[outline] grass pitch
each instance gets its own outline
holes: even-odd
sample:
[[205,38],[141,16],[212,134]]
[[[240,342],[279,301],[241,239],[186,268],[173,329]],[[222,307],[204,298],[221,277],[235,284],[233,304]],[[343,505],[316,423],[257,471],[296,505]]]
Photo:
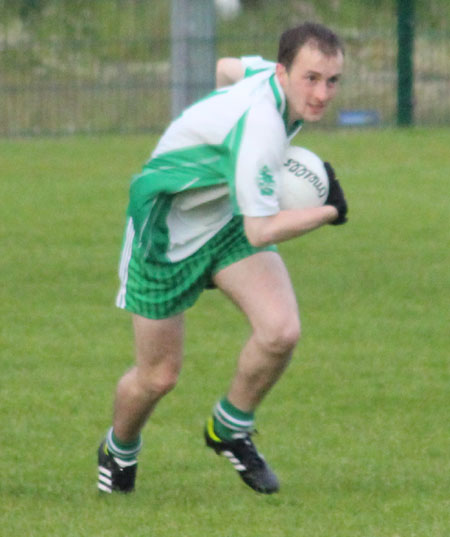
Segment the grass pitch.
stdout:
[[345,227],[328,227],[280,246],[299,297],[304,335],[289,370],[259,409],[257,444],[282,479],[282,492],[272,497],[259,496],[243,485],[227,462],[203,448],[202,425],[216,399],[226,390],[239,349],[249,332],[244,320],[217,291],[208,291],[187,314],[186,360],[180,383],[158,408],[145,433],[136,494],[129,496],[99,497],[96,490],[96,447],[110,422],[113,393],[118,378],[132,363],[132,339],[128,315],[112,306],[117,284],[116,272],[129,179],[147,157],[156,140],[147,136],[0,141],[1,304],[0,507],[3,537],[142,537],[146,536],[229,537],[445,537],[450,534],[448,302],[450,130],[303,132],[297,140],[334,164],[349,199],[350,221]]

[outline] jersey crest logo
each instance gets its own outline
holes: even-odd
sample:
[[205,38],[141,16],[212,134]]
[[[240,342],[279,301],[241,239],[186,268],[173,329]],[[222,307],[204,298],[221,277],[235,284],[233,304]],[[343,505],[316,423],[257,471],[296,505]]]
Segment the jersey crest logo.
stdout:
[[275,182],[273,178],[273,175],[270,170],[267,166],[263,166],[259,172],[257,177],[257,181],[259,189],[261,194],[265,196],[273,196],[275,188]]

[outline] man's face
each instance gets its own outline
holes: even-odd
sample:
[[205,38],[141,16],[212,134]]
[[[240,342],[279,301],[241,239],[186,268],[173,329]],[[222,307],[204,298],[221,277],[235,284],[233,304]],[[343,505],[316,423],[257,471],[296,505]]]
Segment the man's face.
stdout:
[[276,72],[281,85],[285,93],[289,109],[289,122],[301,119],[311,122],[320,120],[324,113],[329,102],[335,97],[343,67],[343,53],[339,50],[336,55],[329,56],[324,54],[312,43],[306,43],[297,53],[288,72],[282,64],[277,64]]

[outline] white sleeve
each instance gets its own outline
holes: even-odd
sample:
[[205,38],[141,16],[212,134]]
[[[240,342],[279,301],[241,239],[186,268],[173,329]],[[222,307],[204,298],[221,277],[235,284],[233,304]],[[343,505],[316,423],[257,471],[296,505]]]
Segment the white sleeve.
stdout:
[[278,199],[281,177],[281,171],[287,144],[282,120],[276,112],[263,105],[253,107],[249,110],[237,158],[235,177],[236,200],[241,214],[248,216],[268,216],[278,213],[280,209]]

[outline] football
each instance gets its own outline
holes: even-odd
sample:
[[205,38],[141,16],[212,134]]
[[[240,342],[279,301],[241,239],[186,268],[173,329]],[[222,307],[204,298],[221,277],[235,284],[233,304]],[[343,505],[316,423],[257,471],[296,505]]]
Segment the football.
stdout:
[[329,189],[329,183],[328,176],[323,161],[313,152],[305,148],[297,146],[289,146],[282,169],[280,195],[279,200],[281,209],[299,209],[317,207],[324,205],[328,195]]

